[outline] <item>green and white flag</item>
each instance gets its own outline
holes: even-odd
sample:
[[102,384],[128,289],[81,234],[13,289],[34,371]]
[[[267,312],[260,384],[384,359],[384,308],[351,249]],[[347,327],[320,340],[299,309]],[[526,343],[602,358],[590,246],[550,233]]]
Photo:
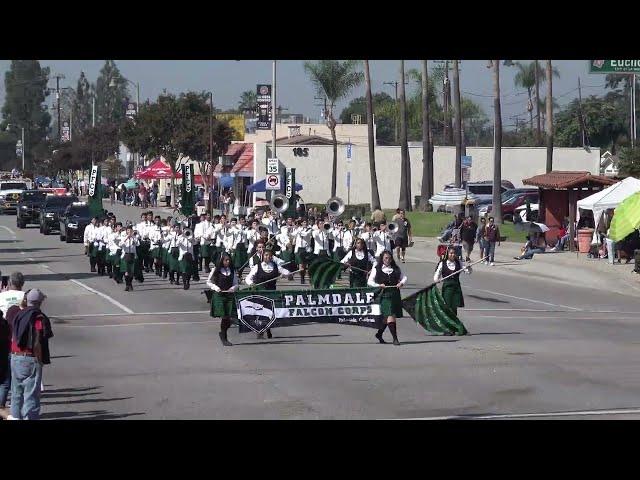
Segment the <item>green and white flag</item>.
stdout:
[[466,335],[468,332],[460,320],[445,302],[436,284],[433,284],[403,299],[402,300],[402,306],[417,323],[430,333],[437,335]]
[[101,167],[93,164],[89,181],[88,198],[88,204],[90,212],[92,216],[99,216],[103,213],[102,198],[101,169]]

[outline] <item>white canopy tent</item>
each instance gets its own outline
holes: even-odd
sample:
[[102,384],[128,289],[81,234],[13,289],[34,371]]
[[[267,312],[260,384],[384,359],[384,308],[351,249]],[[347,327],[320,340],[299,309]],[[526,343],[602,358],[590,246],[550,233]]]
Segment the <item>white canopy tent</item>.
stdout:
[[614,209],[627,198],[640,190],[640,180],[633,177],[628,177],[623,180],[611,186],[577,202],[579,220],[579,209],[594,211],[593,212],[594,223],[596,230],[604,212],[609,209]]
[[443,191],[435,195],[429,199],[429,203],[434,207],[435,211],[440,207],[456,207],[461,210],[465,204],[469,201],[478,199],[475,195],[463,189],[452,188]]

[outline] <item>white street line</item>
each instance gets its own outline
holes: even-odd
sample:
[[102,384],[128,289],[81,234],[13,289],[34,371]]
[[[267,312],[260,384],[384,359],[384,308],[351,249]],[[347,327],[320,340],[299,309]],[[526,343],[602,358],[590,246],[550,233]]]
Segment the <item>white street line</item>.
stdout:
[[457,415],[449,416],[429,417],[398,419],[401,420],[472,420],[495,419],[537,418],[552,417],[583,416],[616,415],[635,414],[640,414],[640,408],[635,408],[631,409],[594,410],[580,411],[553,412],[545,413],[532,413],[510,414],[503,414]]
[[[474,316],[469,318],[470,320],[481,319],[520,319],[524,320],[547,319],[570,320],[608,320],[612,319],[608,316],[593,317],[593,316],[576,317],[558,316],[497,316],[481,315],[479,316]],[[627,316],[619,316],[614,320],[631,319],[637,319],[636,315],[631,315]]]
[[464,287],[468,289],[483,292],[501,296],[509,298],[517,299],[533,303],[538,303],[551,306],[565,308],[576,311],[581,311],[581,309],[574,307],[552,303],[515,296],[493,291],[475,288],[469,287]]
[[556,310],[538,309],[533,309],[505,308],[499,309],[501,308],[464,308],[464,311],[491,311],[493,312],[497,311],[532,312],[553,312],[557,313],[560,311]]
[[109,296],[90,287],[86,285],[81,282],[74,279],[70,279],[70,281],[93,293],[98,295],[104,298],[111,303],[116,306],[120,308],[127,313],[131,314],[135,313],[133,311],[119,302]]
[[218,323],[220,320],[206,320],[202,321],[180,322],[159,322],[137,323],[118,324],[96,325],[74,325],[56,324],[56,328],[96,328],[119,327],[125,327],[148,326],[175,325],[203,324],[214,323]]
[[8,231],[14,238],[14,241],[16,236],[15,232],[8,227],[4,226],[0,226],[0,228],[2,228]]
[[[155,315],[159,316],[170,315],[181,315],[202,314],[209,313],[209,310],[205,310],[201,311],[192,311],[170,312],[138,312],[127,315],[133,317],[138,316],[151,316]],[[101,313],[95,314],[89,313],[87,314],[73,314],[67,315],[63,314],[57,315],[49,315],[50,318],[62,319],[73,318],[88,318],[99,317],[120,316],[124,315],[120,313]]]
[[31,257],[28,257],[28,260],[31,261],[35,261],[35,259]]

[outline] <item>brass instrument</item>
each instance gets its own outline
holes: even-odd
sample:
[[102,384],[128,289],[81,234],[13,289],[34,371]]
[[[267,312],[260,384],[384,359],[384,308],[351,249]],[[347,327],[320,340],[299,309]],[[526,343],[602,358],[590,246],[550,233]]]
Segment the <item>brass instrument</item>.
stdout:
[[394,233],[399,227],[398,223],[394,221],[392,221],[387,225],[387,229],[389,233]]
[[277,194],[272,197],[270,204],[270,209],[276,213],[281,214],[285,212],[289,209],[289,199],[283,194]]
[[186,238],[188,238],[192,236],[193,234],[192,230],[188,228],[185,228],[183,232],[183,236]]
[[336,196],[337,197],[332,197],[327,201],[326,206],[326,210],[328,214],[332,217],[338,217],[342,215],[345,210],[345,206],[344,202],[341,198]]
[[329,222],[324,222],[323,225],[323,230],[327,232],[331,230],[332,228],[332,224]]

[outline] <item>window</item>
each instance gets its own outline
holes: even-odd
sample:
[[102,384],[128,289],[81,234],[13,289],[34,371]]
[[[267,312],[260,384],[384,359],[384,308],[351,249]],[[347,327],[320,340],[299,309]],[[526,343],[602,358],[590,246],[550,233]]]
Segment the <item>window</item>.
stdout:
[[25,191],[27,192],[23,192],[21,196],[21,200],[26,201],[33,201],[40,200],[44,199],[46,195],[44,192],[32,191]]
[[0,190],[4,190],[21,189],[25,190],[28,188],[27,187],[26,183],[22,182],[4,182],[0,184]]
[[79,200],[75,197],[70,197],[72,196],[68,197],[51,197],[47,198],[46,203],[47,207],[51,206],[58,207],[62,206],[66,206],[75,201]]

